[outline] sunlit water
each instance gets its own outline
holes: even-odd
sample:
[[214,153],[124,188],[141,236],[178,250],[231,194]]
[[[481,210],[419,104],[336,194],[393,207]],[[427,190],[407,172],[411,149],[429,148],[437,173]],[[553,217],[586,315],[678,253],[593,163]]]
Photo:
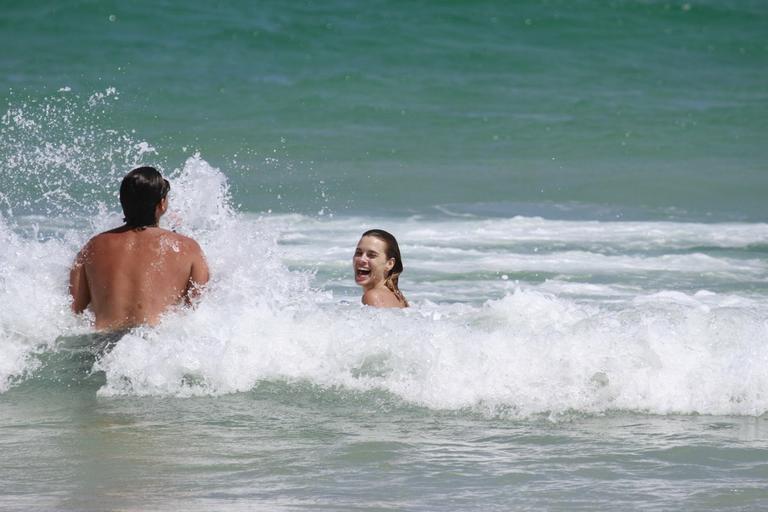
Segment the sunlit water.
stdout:
[[[70,9],[14,5],[0,34],[10,51],[0,62],[6,107],[0,127],[0,508],[11,510],[760,510],[768,507],[768,230],[765,212],[765,8],[759,3],[583,3],[575,10],[557,2],[526,2],[513,9],[490,2],[472,5],[386,3],[363,13],[345,4],[157,7],[139,3],[126,11],[78,4]],[[208,257],[213,280],[196,308],[170,311],[159,326],[111,336],[94,335],[88,318],[71,315],[66,276],[77,250],[94,234],[121,224],[115,192],[125,171],[138,164],[157,164],[172,181],[171,208],[161,224],[198,239]],[[400,285],[413,307],[395,312],[364,308],[351,274],[351,254],[361,232],[377,226],[398,236],[406,265]],[[54,45],[57,34],[78,32],[66,45]],[[141,43],[148,32],[154,36],[153,52]]]

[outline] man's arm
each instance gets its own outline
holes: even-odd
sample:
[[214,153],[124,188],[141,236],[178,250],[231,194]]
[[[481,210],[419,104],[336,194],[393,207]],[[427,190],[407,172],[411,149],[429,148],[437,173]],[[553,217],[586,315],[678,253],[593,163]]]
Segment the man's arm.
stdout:
[[79,314],[83,312],[90,302],[91,296],[88,284],[85,268],[85,263],[87,246],[79,252],[71,269],[70,273],[69,292],[73,299],[71,307],[74,313]]
[[193,240],[191,240],[192,248],[192,262],[189,280],[185,296],[185,301],[188,305],[195,299],[201,295],[204,287],[209,280],[209,271],[205,256],[198,244]]

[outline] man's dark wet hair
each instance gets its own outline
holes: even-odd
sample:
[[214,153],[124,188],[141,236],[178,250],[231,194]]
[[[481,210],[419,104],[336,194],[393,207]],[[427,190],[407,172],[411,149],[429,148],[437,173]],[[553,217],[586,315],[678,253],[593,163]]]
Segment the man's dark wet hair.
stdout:
[[134,228],[138,228],[156,225],[155,209],[162,199],[166,197],[170,189],[170,184],[155,168],[146,166],[137,168],[131,171],[123,178],[120,188],[120,202],[125,216],[124,220],[127,226]]

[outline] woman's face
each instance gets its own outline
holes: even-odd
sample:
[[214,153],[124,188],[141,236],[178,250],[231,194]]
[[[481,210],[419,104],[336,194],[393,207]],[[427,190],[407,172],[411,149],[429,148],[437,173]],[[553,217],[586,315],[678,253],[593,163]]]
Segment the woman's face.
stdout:
[[386,243],[378,238],[370,236],[363,236],[357,245],[353,258],[353,267],[356,283],[366,289],[373,288],[379,283],[384,281],[388,273],[393,267],[395,262],[394,258],[387,259],[386,254],[387,247]]

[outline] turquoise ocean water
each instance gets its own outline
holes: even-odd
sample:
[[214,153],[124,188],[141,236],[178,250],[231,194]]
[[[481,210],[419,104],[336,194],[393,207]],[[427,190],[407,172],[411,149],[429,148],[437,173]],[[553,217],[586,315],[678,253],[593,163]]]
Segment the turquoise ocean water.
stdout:
[[[330,2],[7,2],[0,17],[0,402],[0,508],[11,510],[759,510],[768,507],[768,157],[768,5],[759,1]],[[209,292],[196,309],[173,311],[158,326],[125,333],[107,353],[84,319],[69,314],[66,275],[74,254],[91,235],[121,223],[115,191],[124,172],[141,163],[159,166],[172,180],[171,211],[164,223],[199,240],[214,272]],[[362,230],[383,227],[399,237],[404,258],[403,290],[414,306],[403,312],[362,309],[351,274],[351,252]]]

